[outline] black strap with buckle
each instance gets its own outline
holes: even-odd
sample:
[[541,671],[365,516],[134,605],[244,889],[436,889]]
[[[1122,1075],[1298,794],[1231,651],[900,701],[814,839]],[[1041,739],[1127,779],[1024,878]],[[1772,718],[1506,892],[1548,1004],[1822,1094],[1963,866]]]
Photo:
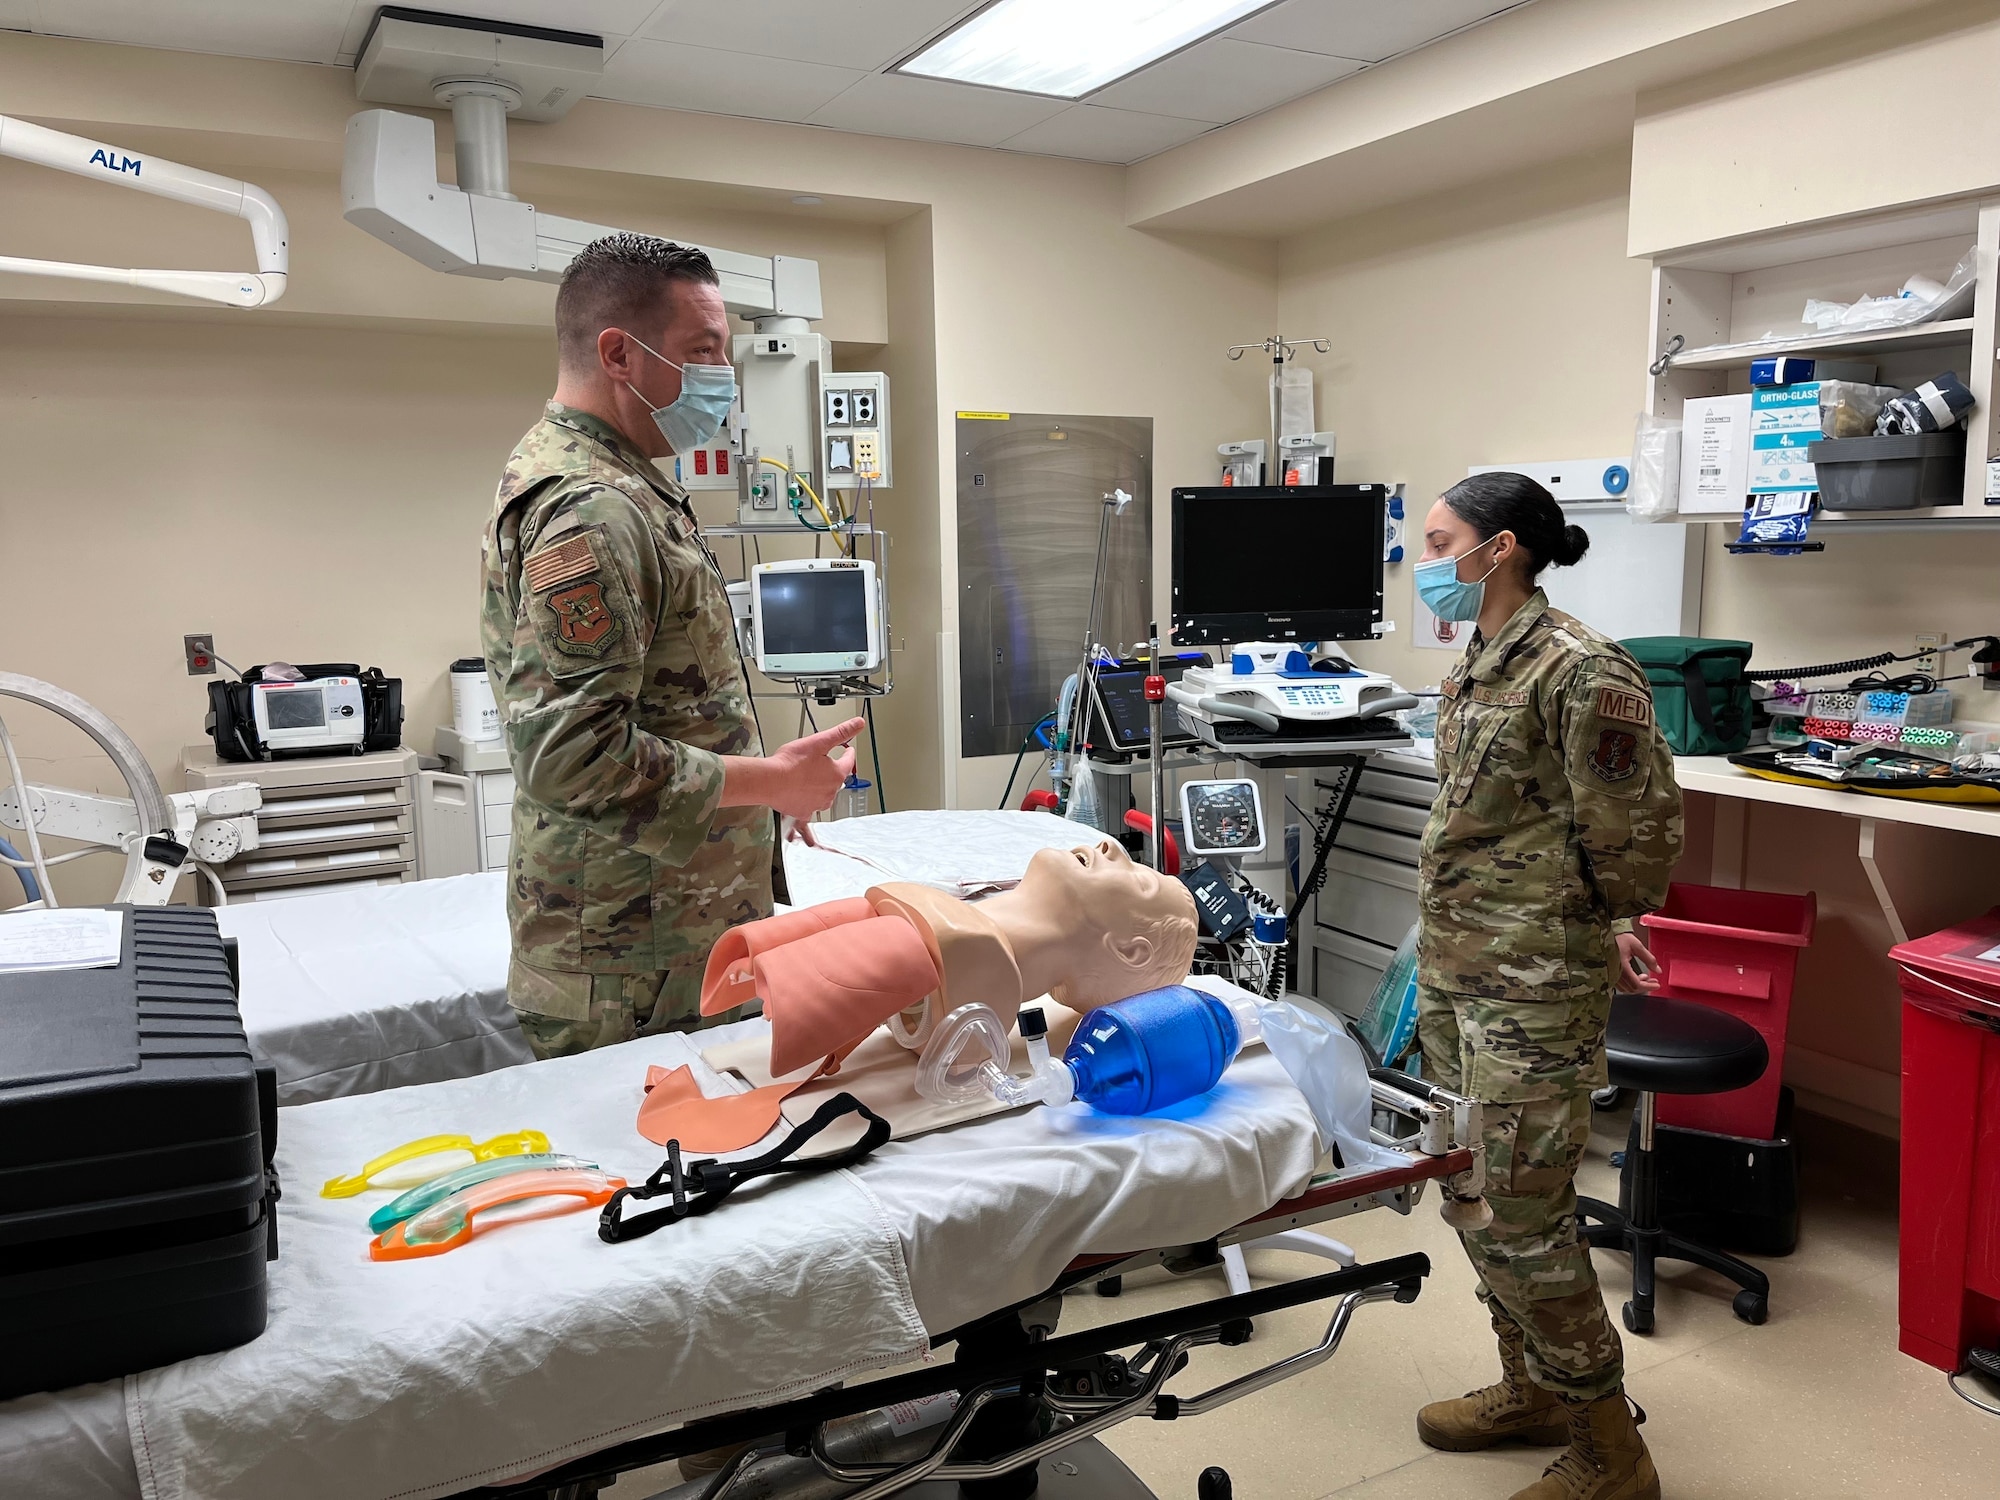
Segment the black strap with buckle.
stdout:
[[[813,1115],[769,1152],[741,1161],[727,1162],[710,1158],[684,1165],[679,1140],[669,1140],[667,1160],[642,1185],[617,1191],[600,1212],[599,1238],[610,1244],[647,1236],[663,1226],[715,1211],[743,1183],[761,1177],[788,1173],[815,1174],[847,1168],[866,1158],[890,1138],[891,1124],[845,1091],[824,1102]],[[838,1153],[801,1160],[788,1159],[840,1117],[857,1113],[870,1123],[860,1141]],[[671,1206],[620,1218],[624,1199],[641,1201],[664,1195],[672,1197]]]

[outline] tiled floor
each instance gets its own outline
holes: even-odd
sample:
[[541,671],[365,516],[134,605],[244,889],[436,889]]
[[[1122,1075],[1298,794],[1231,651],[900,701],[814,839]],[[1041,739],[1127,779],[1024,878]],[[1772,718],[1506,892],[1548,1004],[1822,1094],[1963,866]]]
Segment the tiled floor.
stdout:
[[[1630,1392],[1651,1414],[1646,1428],[1669,1500],[1834,1500],[1845,1497],[1992,1500],[2000,1496],[2000,1419],[1980,1413],[1948,1390],[1944,1376],[1896,1351],[1894,1146],[1830,1121],[1800,1116],[1806,1189],[1802,1244],[1792,1256],[1762,1263],[1774,1280],[1770,1323],[1753,1329],[1730,1314],[1727,1283],[1687,1267],[1663,1267],[1655,1335],[1626,1339]],[[1435,1454],[1418,1443],[1411,1418],[1418,1405],[1486,1383],[1498,1372],[1489,1329],[1471,1294],[1472,1272],[1430,1200],[1407,1219],[1378,1211],[1331,1227],[1367,1260],[1422,1249],[1435,1267],[1417,1303],[1365,1308],[1331,1363],[1198,1421],[1124,1424],[1107,1441],[1166,1500],[1193,1496],[1201,1468],[1222,1464],[1244,1500],[1446,1500],[1503,1499],[1534,1479],[1553,1452],[1524,1450],[1474,1455]],[[1190,1391],[1318,1339],[1325,1315],[1301,1308],[1260,1321],[1257,1339],[1240,1350],[1209,1350],[1177,1386]],[[1073,1298],[1067,1326],[1174,1302],[1189,1290],[1157,1278],[1095,1308]],[[1615,1201],[1617,1184],[1607,1154],[1625,1141],[1623,1118],[1603,1116],[1582,1178],[1585,1192]],[[1251,1256],[1253,1279],[1309,1275],[1325,1263],[1277,1253]],[[1630,1293],[1625,1259],[1601,1252],[1595,1259],[1614,1310]]]
[[[1656,1334],[1626,1340],[1630,1391],[1652,1416],[1645,1429],[1671,1500],[2000,1500],[2000,1418],[1981,1414],[1950,1391],[1942,1374],[1896,1351],[1895,1146],[1828,1120],[1799,1117],[1805,1181],[1804,1236],[1794,1255],[1763,1263],[1774,1281],[1770,1323],[1753,1329],[1731,1315],[1727,1284],[1687,1267],[1662,1267]],[[1503,1500],[1538,1476],[1553,1449],[1450,1456],[1421,1446],[1412,1419],[1420,1404],[1486,1383],[1498,1372],[1489,1329],[1471,1293],[1472,1272],[1430,1197],[1409,1219],[1379,1211],[1327,1226],[1368,1261],[1421,1249],[1435,1268],[1416,1303],[1363,1308],[1338,1355],[1324,1366],[1202,1418],[1175,1423],[1132,1421],[1107,1434],[1108,1445],[1165,1500],[1193,1500],[1198,1472],[1213,1464],[1228,1469],[1241,1500]],[[1174,1388],[1187,1395],[1319,1340],[1327,1312],[1306,1307],[1260,1319],[1256,1339],[1240,1349],[1203,1348]],[[1131,1279],[1119,1300],[1072,1294],[1064,1307],[1064,1331],[1222,1293],[1219,1271],[1177,1281],[1157,1272]],[[1581,1180],[1584,1192],[1615,1201],[1617,1180],[1607,1156],[1625,1140],[1625,1116],[1603,1115]],[[1257,1283],[1316,1274],[1326,1262],[1260,1251],[1249,1262]],[[1631,1290],[1622,1256],[1595,1257],[1613,1314]],[[610,1496],[649,1496],[674,1481],[670,1470],[629,1476]]]

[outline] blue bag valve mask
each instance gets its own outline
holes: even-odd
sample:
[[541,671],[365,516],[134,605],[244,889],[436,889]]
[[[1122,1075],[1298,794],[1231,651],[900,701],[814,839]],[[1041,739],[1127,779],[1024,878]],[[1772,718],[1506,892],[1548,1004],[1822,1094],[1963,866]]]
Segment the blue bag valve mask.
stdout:
[[682,373],[682,388],[678,397],[666,407],[655,407],[627,381],[627,388],[648,406],[661,433],[677,455],[708,444],[720,430],[738,394],[734,369],[726,364],[676,364],[627,332],[626,337],[657,359]]
[[1497,562],[1478,580],[1469,583],[1459,580],[1457,572],[1458,562],[1497,540],[1498,533],[1458,556],[1419,561],[1415,566],[1414,576],[1417,593],[1427,608],[1440,620],[1460,623],[1476,621],[1483,604],[1484,582],[1498,566]]

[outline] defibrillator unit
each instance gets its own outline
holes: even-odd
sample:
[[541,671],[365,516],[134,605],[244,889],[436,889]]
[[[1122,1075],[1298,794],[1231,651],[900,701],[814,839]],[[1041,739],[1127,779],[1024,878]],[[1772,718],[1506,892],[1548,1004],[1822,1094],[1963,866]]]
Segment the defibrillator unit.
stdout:
[[379,668],[362,669],[356,664],[313,664],[299,667],[303,680],[267,678],[263,667],[251,667],[238,682],[209,683],[210,706],[205,725],[221,760],[236,762],[357,753],[398,748],[402,721],[401,680],[385,677]]

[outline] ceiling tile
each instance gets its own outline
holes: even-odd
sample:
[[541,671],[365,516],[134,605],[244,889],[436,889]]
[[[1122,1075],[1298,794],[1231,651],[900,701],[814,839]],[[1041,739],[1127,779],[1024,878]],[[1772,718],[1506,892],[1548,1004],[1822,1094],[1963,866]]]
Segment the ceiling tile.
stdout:
[[849,131],[992,147],[1071,107],[1063,101],[929,79],[892,74],[870,74],[810,118],[812,123]]
[[[621,38],[634,35],[660,6],[660,0],[451,0],[434,0],[416,5],[419,9],[436,8],[451,14],[475,13],[478,18],[600,35],[607,42],[607,52],[615,48]],[[341,60],[351,62],[358,53],[381,5],[381,0],[352,0],[352,11],[341,41]]]
[[1515,6],[1522,0],[1323,0],[1288,0],[1234,28],[1227,35],[1236,39],[1375,62],[1422,45],[1462,27]]
[[866,75],[855,70],[793,60],[763,59],[751,64],[742,54],[641,38],[625,42],[610,59],[592,96],[639,104],[796,122],[804,121]]
[[978,8],[977,0],[739,0],[668,0],[659,18],[645,30],[644,36],[756,55],[819,62],[871,71],[900,59],[967,12]]
[[1075,105],[1003,142],[1004,149],[1114,163],[1129,163],[1187,141],[1211,128],[1206,122],[1168,117],[1089,105]]
[[1203,42],[1089,96],[1092,104],[1217,123],[1228,123],[1311,91],[1360,69],[1361,63],[1345,58],[1219,38]]
[[334,62],[354,0],[288,0],[282,5],[266,0],[80,0],[41,0],[34,5],[9,7],[34,11],[33,29],[40,33],[184,51],[326,63]]

